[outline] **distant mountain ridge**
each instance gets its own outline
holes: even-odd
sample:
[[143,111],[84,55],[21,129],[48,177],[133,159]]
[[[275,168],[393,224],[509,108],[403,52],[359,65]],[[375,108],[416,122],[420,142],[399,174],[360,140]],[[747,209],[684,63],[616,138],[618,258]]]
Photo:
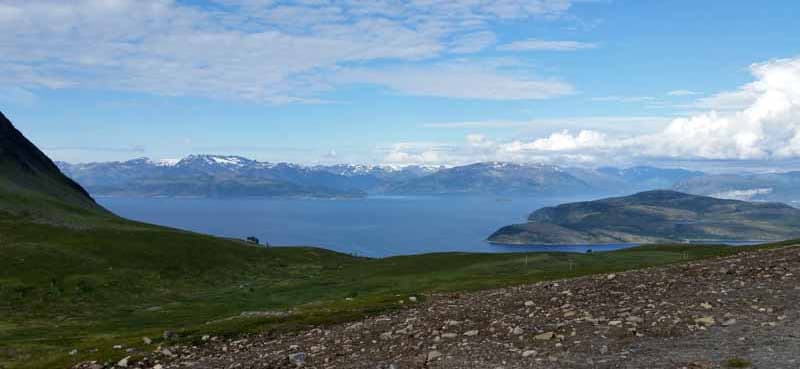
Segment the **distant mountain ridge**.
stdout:
[[262,162],[238,156],[212,155],[191,155],[179,160],[152,160],[143,158],[120,162],[73,164],[59,163],[62,170],[97,195],[168,196],[299,196],[322,197],[358,197],[370,194],[405,195],[501,195],[518,196],[569,195],[606,195],[627,193],[659,188],[670,188],[678,181],[702,175],[704,173],[679,169],[666,169],[650,167],[588,169],[541,164],[521,164],[502,162],[486,162],[453,167],[421,166],[356,165],[346,164],[305,166],[296,164]]
[[263,162],[238,156],[218,155],[191,155],[179,160],[153,160],[142,158],[121,162],[111,162],[72,164],[59,162],[59,166],[70,176],[87,187],[89,191],[97,195],[231,197],[254,196],[303,197],[364,197],[367,190],[376,190],[392,181],[397,181],[427,174],[435,170],[429,167],[413,166],[400,168],[394,167],[351,165],[319,166],[304,166],[296,164]]
[[84,210],[105,212],[80,185],[63,174],[56,165],[41,151],[19,132],[2,112],[0,114],[0,195],[3,199],[4,211],[17,212],[24,208],[27,212],[31,208],[25,204],[35,201],[43,201]]
[[800,210],[781,203],[755,203],[693,195],[667,190],[640,192],[631,196],[611,198],[593,201],[570,203],[540,209],[531,214],[527,223],[503,227],[488,238],[490,242],[508,244],[585,244],[678,242],[693,241],[769,241],[790,239],[800,236]]
[[336,184],[346,181],[333,174],[319,171],[313,171],[305,167],[283,163],[277,164],[265,163],[237,156],[203,155],[192,155],[177,161],[155,161],[145,158],[136,159],[122,162],[113,162],[78,164],[58,163],[64,172],[82,184],[95,195],[108,196],[231,197],[266,196],[293,197],[359,197],[365,195],[361,190],[350,188],[343,188]]
[[592,189],[591,185],[579,179],[556,166],[535,164],[519,164],[499,162],[488,162],[443,169],[430,175],[412,179],[389,186],[388,192],[404,194],[495,194],[504,195],[557,194],[572,194],[588,191]]

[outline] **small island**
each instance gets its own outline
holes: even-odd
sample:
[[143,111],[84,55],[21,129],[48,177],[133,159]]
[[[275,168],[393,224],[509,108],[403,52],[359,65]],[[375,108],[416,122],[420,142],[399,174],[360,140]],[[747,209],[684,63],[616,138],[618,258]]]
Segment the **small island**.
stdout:
[[507,226],[500,229],[488,238],[489,242],[499,244],[534,245],[630,243],[750,241],[772,241],[789,239],[800,236],[800,210],[781,203],[750,202],[720,199],[664,190],[658,190],[638,193],[630,196],[564,204],[540,209],[531,214],[527,223]]

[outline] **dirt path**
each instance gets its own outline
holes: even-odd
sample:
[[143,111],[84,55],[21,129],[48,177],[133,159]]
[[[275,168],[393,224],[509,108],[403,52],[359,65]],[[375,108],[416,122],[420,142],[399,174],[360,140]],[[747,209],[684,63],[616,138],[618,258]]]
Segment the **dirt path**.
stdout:
[[166,368],[363,368],[375,369],[434,368],[710,368],[725,367],[729,359],[751,362],[754,368],[800,368],[800,248],[784,248],[775,250],[750,252],[734,256],[673,266],[609,275],[602,275],[459,295],[435,295],[413,308],[348,324],[321,328],[276,337],[264,335],[237,341],[217,341],[198,347],[171,347],[167,353],[159,352],[137,365],[149,368],[159,364]]

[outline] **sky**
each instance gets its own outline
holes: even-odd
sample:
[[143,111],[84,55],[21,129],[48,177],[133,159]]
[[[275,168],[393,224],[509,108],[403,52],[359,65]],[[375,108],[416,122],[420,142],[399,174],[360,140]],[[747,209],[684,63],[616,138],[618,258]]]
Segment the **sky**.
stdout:
[[483,161],[535,162],[584,166],[649,164],[722,170],[781,170],[800,167],[800,26],[800,1],[499,0],[340,0],[72,0],[0,0],[0,109],[53,159],[74,162],[177,158],[192,154],[238,155],[273,162],[455,165]]

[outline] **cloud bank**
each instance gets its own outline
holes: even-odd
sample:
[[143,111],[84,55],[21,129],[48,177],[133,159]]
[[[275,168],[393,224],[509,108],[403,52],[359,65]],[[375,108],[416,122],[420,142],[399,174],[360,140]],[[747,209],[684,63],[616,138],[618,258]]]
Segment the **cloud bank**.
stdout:
[[527,40],[522,40],[499,46],[497,50],[506,51],[535,51],[539,50],[562,51],[574,51],[584,49],[591,49],[596,47],[597,44],[574,41],[559,41],[535,39],[531,39]]
[[754,64],[749,67],[755,80],[731,92],[726,92],[698,100],[698,104],[704,104],[711,100],[722,101],[736,101],[738,109],[730,110],[732,104],[722,104],[725,110],[712,110],[686,117],[674,119],[658,131],[630,136],[608,134],[599,130],[558,131],[547,136],[526,140],[494,141],[478,134],[469,135],[466,143],[452,146],[447,151],[417,148],[406,157],[394,151],[387,161],[432,157],[431,151],[449,163],[462,163],[484,159],[522,161],[565,161],[602,164],[616,161],[620,158],[650,160],[688,159],[693,160],[786,160],[800,158],[800,58],[786,58]]
[[[0,3],[0,87],[60,89],[68,87],[132,91],[166,95],[180,95],[273,102],[314,101],[316,95],[345,83],[372,83],[405,93],[462,98],[539,98],[559,95],[572,90],[567,84],[546,79],[536,80],[525,74],[504,73],[487,64],[480,64],[480,70],[451,68],[434,65],[432,69],[411,69],[417,78],[410,81],[397,81],[404,68],[372,68],[374,64],[385,64],[447,59],[481,51],[497,42],[491,27],[496,23],[555,19],[563,16],[572,5],[570,0],[424,1],[358,0],[302,1],[240,0],[210,0],[189,3],[170,0],[7,0]],[[466,96],[459,92],[464,86],[458,82],[472,76],[491,84],[484,95],[474,92]],[[435,87],[422,78],[443,70],[447,73]],[[344,72],[352,79],[330,78]]]

